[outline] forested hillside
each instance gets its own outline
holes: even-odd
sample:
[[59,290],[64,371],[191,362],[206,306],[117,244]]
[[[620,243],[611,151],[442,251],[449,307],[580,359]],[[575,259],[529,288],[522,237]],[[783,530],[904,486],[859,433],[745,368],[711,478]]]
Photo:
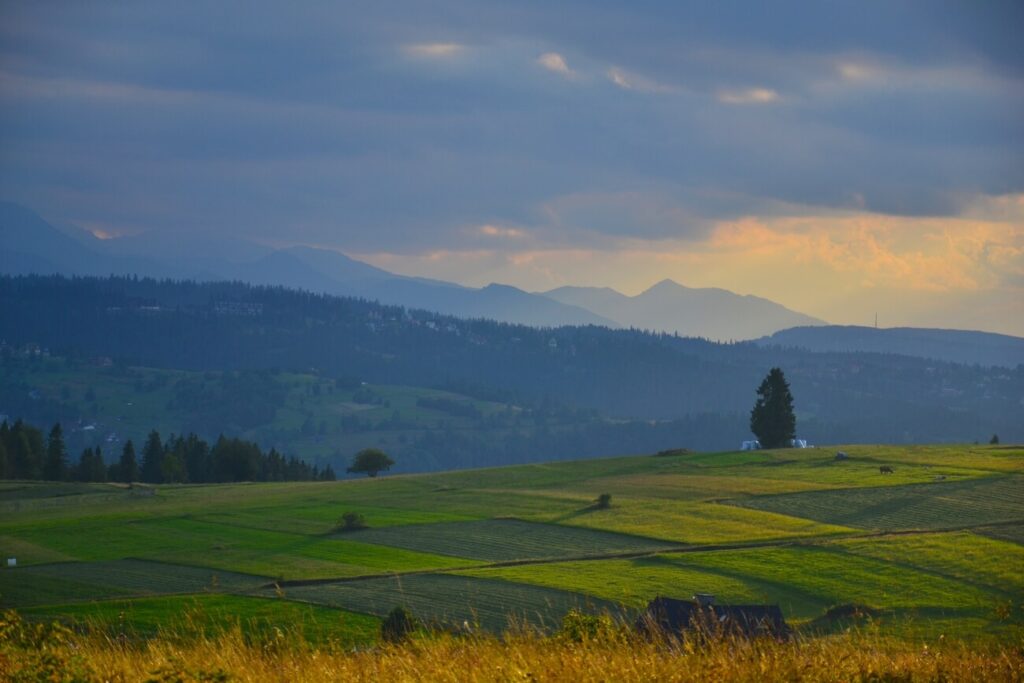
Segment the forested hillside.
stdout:
[[918,328],[884,328],[828,325],[824,326],[803,326],[786,329],[754,341],[763,346],[797,347],[812,351],[893,353],[960,363],[993,366],[1015,367],[1024,363],[1024,338],[978,331]]
[[[0,277],[0,336],[11,350],[33,344],[52,353],[85,359],[105,358],[116,364],[201,371],[252,370],[292,371],[351,382],[442,388],[505,404],[572,415],[559,431],[506,434],[500,445],[502,462],[512,462],[539,443],[568,439],[576,457],[588,455],[589,445],[614,442],[619,451],[650,450],[669,445],[686,445],[709,449],[732,447],[746,435],[745,424],[757,384],[769,367],[782,366],[793,387],[801,435],[817,442],[890,442],[971,441],[999,433],[1004,440],[1021,439],[1024,369],[981,368],[893,355],[858,353],[814,353],[797,349],[761,348],[753,344],[718,344],[699,339],[595,327],[542,329],[477,320],[465,320],[352,299],[231,283],[202,284],[129,278],[98,278]],[[485,432],[445,436],[446,448],[475,451],[488,440]],[[256,407],[273,398],[274,387],[246,389]],[[179,401],[195,402],[182,386]]]

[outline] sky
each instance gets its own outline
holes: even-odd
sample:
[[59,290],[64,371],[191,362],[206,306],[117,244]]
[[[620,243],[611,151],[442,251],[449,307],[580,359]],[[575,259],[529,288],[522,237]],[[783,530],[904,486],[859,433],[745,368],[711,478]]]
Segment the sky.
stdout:
[[610,286],[632,295],[667,277],[687,286],[715,286],[766,297],[803,312],[840,323],[941,326],[1024,333],[1024,40],[1024,3],[1009,1],[710,2],[471,0],[340,2],[5,2],[0,5],[0,199],[22,203],[56,224],[79,226],[105,238],[144,234],[198,244],[212,238],[277,246],[303,244],[335,249],[393,271],[478,285],[502,281],[534,292],[568,284]]

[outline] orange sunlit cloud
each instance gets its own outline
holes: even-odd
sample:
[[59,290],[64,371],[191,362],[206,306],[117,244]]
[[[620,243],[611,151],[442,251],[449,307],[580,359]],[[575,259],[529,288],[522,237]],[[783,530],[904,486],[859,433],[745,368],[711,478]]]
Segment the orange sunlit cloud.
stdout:
[[[460,281],[477,286],[503,281],[533,292],[570,284],[609,286],[631,295],[639,292],[666,277],[688,286],[717,287],[768,297],[792,308],[839,323],[868,321],[875,311],[883,311],[891,324],[914,324],[915,315],[950,302],[984,295],[999,300],[1001,310],[1024,307],[1019,284],[1024,281],[1024,197],[1014,196],[974,202],[960,217],[926,218],[857,213],[753,217],[718,222],[704,239],[620,240],[613,246],[592,249],[551,247],[514,249],[507,239],[508,249],[447,250],[416,254],[361,254],[362,258],[398,272],[435,277],[460,273]],[[1024,323],[1007,320],[995,325],[1005,331],[1024,332]],[[479,234],[508,237],[500,227],[482,226]]]

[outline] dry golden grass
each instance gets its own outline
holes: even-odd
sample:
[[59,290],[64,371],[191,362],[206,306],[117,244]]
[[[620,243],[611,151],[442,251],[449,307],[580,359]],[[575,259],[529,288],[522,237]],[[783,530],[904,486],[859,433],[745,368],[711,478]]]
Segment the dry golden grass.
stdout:
[[209,638],[197,633],[187,639],[164,637],[138,643],[124,643],[102,634],[77,634],[60,627],[26,624],[11,612],[0,618],[0,675],[4,680],[107,681],[575,681],[1024,681],[1024,651],[1019,644],[977,649],[960,643],[940,641],[929,646],[892,641],[867,633],[788,643],[770,641],[722,640],[703,645],[647,642],[618,629],[594,638],[543,637],[525,634],[505,638],[433,636],[398,645],[383,645],[358,652],[311,646],[299,637],[283,633],[255,642],[237,630]]

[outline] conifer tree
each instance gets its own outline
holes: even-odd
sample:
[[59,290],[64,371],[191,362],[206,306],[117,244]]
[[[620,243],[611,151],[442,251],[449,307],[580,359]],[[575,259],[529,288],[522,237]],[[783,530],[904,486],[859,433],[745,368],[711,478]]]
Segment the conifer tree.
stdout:
[[761,384],[757,391],[758,398],[751,412],[750,429],[757,437],[763,448],[778,448],[788,446],[795,437],[796,431],[796,420],[793,408],[793,397],[781,368],[772,368]]
[[44,480],[59,481],[66,479],[68,472],[67,455],[60,422],[54,424],[50,432],[47,444],[46,457],[43,469],[43,476]]
[[118,465],[117,472],[119,481],[126,483],[130,483],[139,479],[139,469],[132,440],[128,440],[124,445]]
[[162,483],[162,469],[164,454],[164,448],[159,433],[154,430],[150,432],[143,450],[143,454],[141,468],[141,480],[148,483]]
[[107,481],[107,472],[101,448],[97,447],[94,454],[89,473],[89,481],[94,482],[103,482]]

